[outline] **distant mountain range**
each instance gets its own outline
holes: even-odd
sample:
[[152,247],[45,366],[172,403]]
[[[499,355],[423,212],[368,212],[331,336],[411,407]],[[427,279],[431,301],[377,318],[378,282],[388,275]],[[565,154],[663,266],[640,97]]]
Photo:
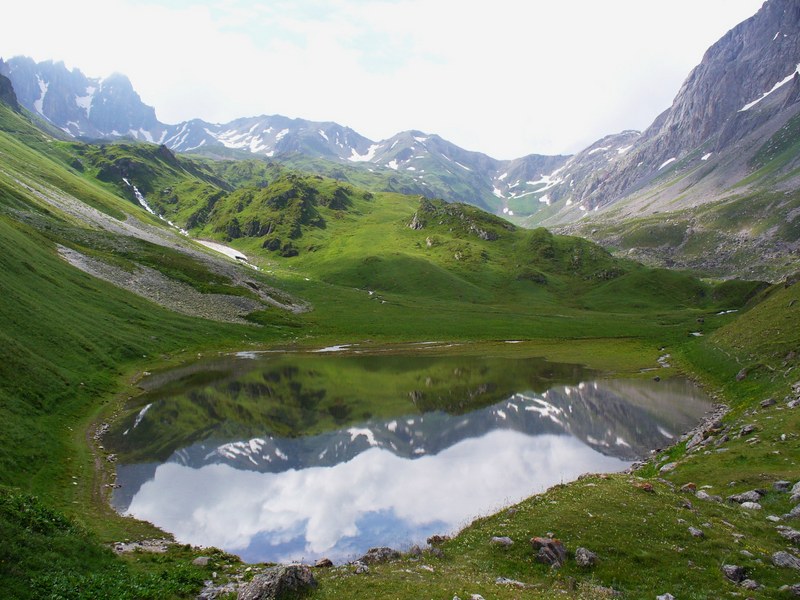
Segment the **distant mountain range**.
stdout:
[[[741,265],[737,274],[768,277],[790,270],[800,261],[800,199],[794,193],[800,178],[800,5],[792,0],[767,0],[757,14],[734,28],[712,46],[684,83],[671,106],[644,132],[626,131],[604,137],[573,156],[530,155],[513,160],[501,160],[460,148],[436,135],[409,130],[377,143],[339,124],[271,116],[241,118],[225,124],[212,124],[196,119],[173,125],[162,124],[122,74],[94,80],[60,62],[40,62],[20,56],[0,63],[0,73],[10,78],[20,104],[69,136],[82,139],[132,139],[167,145],[171,150],[223,157],[261,156],[306,170],[364,184],[366,178],[378,189],[470,203],[527,226],[545,225],[589,237],[647,262],[700,268],[717,275],[724,266]],[[745,202],[748,210],[736,209],[734,219],[719,215],[719,202]],[[780,194],[765,205],[764,194]],[[758,228],[765,219],[772,225]]]

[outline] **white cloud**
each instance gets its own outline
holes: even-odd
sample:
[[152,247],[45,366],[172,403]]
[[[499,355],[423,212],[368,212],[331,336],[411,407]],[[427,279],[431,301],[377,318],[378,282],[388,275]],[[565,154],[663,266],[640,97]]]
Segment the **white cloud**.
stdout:
[[757,11],[761,0],[676,0],[668,4],[618,0],[603,3],[586,0],[520,3],[512,0],[466,3],[454,0],[316,0],[252,3],[241,0],[146,2],[130,0],[93,0],[69,3],[46,1],[16,4],[13,19],[5,19],[0,42],[0,55],[28,54],[39,60],[60,59],[94,77],[117,71],[127,74],[146,102],[155,106],[160,119],[171,123],[197,116],[215,122],[263,113],[341,122],[376,140],[410,127],[436,133],[462,146],[506,158],[532,153],[574,152],[603,135],[627,128],[642,128],[670,104],[681,83],[708,47],[728,29]]
[[[420,544],[431,533],[451,533],[479,516],[560,482],[571,480],[584,472],[619,471],[630,463],[601,454],[571,436],[530,435],[498,430],[478,438],[467,439],[435,455],[409,460],[377,448],[363,452],[350,461],[330,467],[317,467],[273,473],[236,470],[228,465],[210,465],[195,469],[168,462],[157,467],[154,479],[142,485],[129,506],[128,513],[171,531],[181,542],[216,546],[239,553],[251,561],[273,560],[283,562],[327,556],[335,560],[347,559],[355,545],[385,545],[387,535],[398,544],[409,541],[407,535]],[[291,550],[274,547],[293,543]]]

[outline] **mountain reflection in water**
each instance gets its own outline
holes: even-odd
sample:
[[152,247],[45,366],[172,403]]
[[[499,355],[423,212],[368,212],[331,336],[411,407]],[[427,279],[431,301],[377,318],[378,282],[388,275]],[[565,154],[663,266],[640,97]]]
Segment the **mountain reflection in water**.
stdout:
[[653,448],[665,446],[700,418],[710,406],[699,390],[686,381],[602,380],[566,385],[555,385],[543,391],[519,391],[508,393],[502,401],[459,415],[440,410],[352,422],[338,429],[300,437],[264,434],[239,438],[205,434],[199,426],[195,442],[174,450],[165,460],[126,460],[129,438],[150,421],[167,418],[156,394],[149,394],[148,403],[121,420],[109,441],[123,451],[117,469],[120,486],[112,501],[118,511],[152,522],[186,543],[217,546],[251,561],[310,561],[325,555],[336,562],[353,558],[374,546],[406,547],[436,533],[451,533],[476,518],[558,483],[574,479],[583,472],[618,472]]

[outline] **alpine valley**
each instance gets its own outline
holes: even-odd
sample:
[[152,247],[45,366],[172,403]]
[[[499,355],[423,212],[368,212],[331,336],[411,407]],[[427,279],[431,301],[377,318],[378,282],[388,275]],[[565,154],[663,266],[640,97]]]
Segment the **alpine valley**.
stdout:
[[[17,56],[0,60],[0,596],[10,598],[617,598],[787,598],[800,596],[800,375],[800,4],[794,0],[767,0],[759,11],[710,47],[667,108],[647,130],[609,134],[573,156],[530,155],[505,161],[456,146],[435,134],[409,130],[375,142],[340,124],[262,115],[216,125],[196,119],[172,125],[160,122],[123,74],[96,79],[56,62]],[[626,471],[585,475],[473,516],[423,546],[376,551],[344,564],[274,569],[214,547],[194,546],[154,518],[115,512],[143,504],[137,493],[178,482],[157,477],[162,467],[187,478],[207,469],[238,481],[283,473],[284,488],[259,498],[251,486],[209,521],[227,534],[238,533],[247,508],[268,515],[267,502],[291,490],[297,473],[325,467],[349,474],[369,453],[432,468],[460,444],[491,438],[497,427],[506,437],[500,447],[480,446],[482,471],[444,469],[458,498],[442,498],[419,481],[372,470],[413,495],[417,509],[455,506],[491,485],[501,497],[525,476],[513,467],[523,431],[546,435],[576,477],[582,464],[565,440],[580,440],[603,465],[625,461]],[[169,508],[181,517],[204,519],[200,500],[213,499],[227,487],[193,484]],[[391,526],[354,521],[345,538],[366,529],[392,547]],[[320,497],[361,491],[339,476],[321,488]],[[694,423],[707,394],[716,404],[701,423]],[[354,508],[341,494],[330,514]],[[553,467],[543,451],[531,460]]]

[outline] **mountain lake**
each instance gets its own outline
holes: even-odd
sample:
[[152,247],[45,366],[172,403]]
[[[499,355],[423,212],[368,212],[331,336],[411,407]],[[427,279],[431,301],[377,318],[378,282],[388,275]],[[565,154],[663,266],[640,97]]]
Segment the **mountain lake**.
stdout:
[[657,382],[652,376],[611,380],[579,365],[554,363],[519,353],[448,352],[447,348],[420,345],[360,353],[357,348],[334,347],[313,353],[245,352],[195,362],[142,378],[142,390],[104,440],[116,457],[117,484],[111,502],[118,512],[151,522],[174,535],[179,542],[221,548],[249,562],[310,562],[325,556],[338,563],[355,559],[371,547],[390,546],[403,551],[435,534],[452,534],[475,519],[587,472],[619,472],[654,449],[668,446],[699,421],[712,406],[702,390],[687,380],[672,377]]

